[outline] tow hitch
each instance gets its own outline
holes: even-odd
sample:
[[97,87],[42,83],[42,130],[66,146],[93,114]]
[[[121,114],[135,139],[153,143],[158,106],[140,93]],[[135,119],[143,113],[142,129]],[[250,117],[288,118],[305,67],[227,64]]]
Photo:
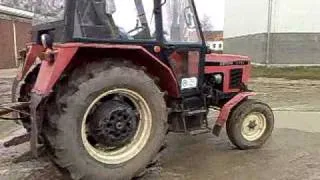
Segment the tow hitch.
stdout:
[[[30,106],[30,102],[15,102],[13,103],[4,104],[0,105],[0,120],[10,121],[14,121],[23,119],[31,115],[27,112],[26,112],[22,110]],[[15,137],[8,141],[4,143],[4,147],[9,147],[18,145],[26,142],[30,140],[31,135],[30,133],[26,133],[26,134],[16,137]],[[14,112],[18,113],[23,117],[17,118],[19,117],[14,117],[14,118],[7,116],[7,115],[11,113]]]
[[24,109],[30,106],[30,102],[15,102],[13,103],[4,104],[0,105],[0,119],[5,120],[19,120],[22,118],[17,118],[3,117],[6,115],[12,112],[15,112],[20,113],[26,116],[30,116],[30,114],[26,112],[22,111]]

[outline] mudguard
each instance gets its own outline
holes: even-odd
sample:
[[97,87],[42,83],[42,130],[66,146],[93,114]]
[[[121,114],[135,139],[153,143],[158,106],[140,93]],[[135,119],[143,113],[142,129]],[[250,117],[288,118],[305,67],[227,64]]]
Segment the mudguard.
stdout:
[[250,96],[254,96],[257,94],[254,92],[241,92],[235,96],[224,105],[220,111],[220,113],[217,119],[212,133],[217,136],[219,136],[220,133],[222,128],[225,124],[228,119],[232,109],[238,104],[244,100],[246,98]]
[[[35,44],[27,44],[28,49],[27,52],[25,59],[24,64],[21,71],[18,74],[16,79],[18,80],[16,81],[20,81],[25,77],[32,66],[36,61],[37,59],[41,54],[44,50],[43,46]],[[22,56],[21,58],[23,58]]]
[[[34,87],[33,92],[40,95],[45,96],[49,94],[61,75],[69,64],[77,60],[84,60],[82,59],[76,59],[75,55],[81,51],[87,49],[96,49],[98,54],[99,52],[102,57],[120,57],[131,60],[135,64],[146,67],[151,75],[159,78],[159,85],[163,91],[167,92],[169,96],[175,97],[179,97],[180,95],[179,87],[175,77],[171,69],[167,65],[162,62],[155,56],[141,46],[131,45],[96,44],[74,43],[66,43],[54,46],[55,57],[53,62],[50,62],[50,60],[43,60],[41,66],[36,83]],[[36,55],[43,53],[44,49],[42,49],[37,45],[33,45],[28,53],[26,62],[21,74],[21,78],[24,76],[32,64],[34,63],[37,56]]]

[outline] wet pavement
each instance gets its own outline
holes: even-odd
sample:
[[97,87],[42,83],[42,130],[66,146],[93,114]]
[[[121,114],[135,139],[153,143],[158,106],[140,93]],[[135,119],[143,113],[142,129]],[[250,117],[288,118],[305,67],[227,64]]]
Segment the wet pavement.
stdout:
[[[256,150],[245,151],[237,150],[229,141],[224,131],[218,138],[210,134],[201,135],[192,137],[184,135],[170,134],[168,138],[168,147],[160,163],[160,166],[156,167],[143,178],[143,180],[152,179],[192,180],[196,179],[205,180],[217,179],[236,180],[268,180],[272,179],[277,180],[299,180],[303,179],[312,180],[320,180],[320,97],[320,81],[301,80],[295,81],[276,79],[259,78],[253,79],[250,88],[258,92],[257,98],[270,104],[275,111],[276,128],[271,138],[263,148]],[[63,175],[59,171],[48,159],[45,153],[38,159],[32,159],[30,155],[28,143],[6,149],[3,146],[3,142],[13,136],[24,133],[24,130],[12,122],[0,122],[0,180],[13,179],[43,179],[47,180],[54,179],[69,179]],[[4,73],[0,71],[0,98],[2,103],[10,101],[10,86],[12,77],[10,72]]]
[[205,135],[197,137],[187,138],[180,136],[171,136],[169,150],[164,158],[163,165],[163,170],[161,174],[162,179],[231,179],[244,180],[253,179],[257,180],[281,179],[299,180],[304,179],[320,179],[320,133],[310,133],[298,130],[281,128],[276,128],[272,137],[263,148],[258,150],[242,151],[235,149],[229,142],[225,134],[218,138],[213,137],[210,135]]

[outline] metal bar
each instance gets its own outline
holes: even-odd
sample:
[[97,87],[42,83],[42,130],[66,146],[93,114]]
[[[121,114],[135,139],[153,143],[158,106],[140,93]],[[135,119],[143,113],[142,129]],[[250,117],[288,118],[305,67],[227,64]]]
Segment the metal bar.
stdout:
[[12,139],[4,143],[4,147],[8,148],[9,147],[19,145],[26,142],[30,140],[30,133],[29,133],[16,137],[12,138]]
[[16,19],[12,20],[13,35],[14,49],[14,54],[16,67],[17,67],[19,63],[18,62],[18,53],[17,40],[16,25],[16,20],[14,20]]
[[21,110],[22,109],[28,107],[30,103],[28,102],[16,102],[18,103],[13,103],[0,105],[0,116],[6,115],[12,112]]
[[[30,108],[31,126],[30,144],[31,150],[34,157],[38,157],[38,152],[37,147],[38,143],[39,127],[39,119],[37,116],[37,109],[43,98],[44,97],[35,93],[32,93],[31,98]],[[40,118],[42,118],[41,116]]]
[[267,33],[267,42],[266,47],[267,45],[266,50],[266,57],[265,64],[268,65],[270,63],[271,51],[270,52],[271,44],[271,36],[272,20],[273,4],[273,0],[268,0],[269,3],[268,8],[268,16]]

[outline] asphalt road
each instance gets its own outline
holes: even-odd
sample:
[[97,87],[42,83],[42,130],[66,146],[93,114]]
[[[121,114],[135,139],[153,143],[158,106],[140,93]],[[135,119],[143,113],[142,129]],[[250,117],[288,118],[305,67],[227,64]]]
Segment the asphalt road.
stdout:
[[[303,179],[312,180],[320,180],[320,98],[318,98],[320,91],[320,81],[309,81],[305,80],[295,81],[291,81],[280,79],[272,79],[260,78],[252,80],[252,84],[250,87],[258,92],[257,98],[270,104],[275,111],[276,128],[271,138],[263,148],[257,150],[241,151],[232,146],[224,132],[217,138],[210,134],[201,135],[192,137],[184,135],[170,134],[168,138],[168,147],[164,154],[159,166],[152,169],[142,180],[153,179],[192,180],[196,179],[205,180],[217,179],[234,180],[268,180],[272,179],[277,180],[299,180]],[[54,179],[68,179],[68,177],[60,173],[56,167],[50,162],[44,152],[40,159],[32,159],[29,153],[29,147],[28,143],[7,149],[2,146],[3,142],[11,137],[23,133],[23,129],[11,122],[0,122],[0,180],[13,179],[43,179],[47,180]],[[2,103],[10,100],[10,92],[11,76],[12,72],[0,72],[0,98]],[[214,120],[214,115],[210,115],[211,119]]]

